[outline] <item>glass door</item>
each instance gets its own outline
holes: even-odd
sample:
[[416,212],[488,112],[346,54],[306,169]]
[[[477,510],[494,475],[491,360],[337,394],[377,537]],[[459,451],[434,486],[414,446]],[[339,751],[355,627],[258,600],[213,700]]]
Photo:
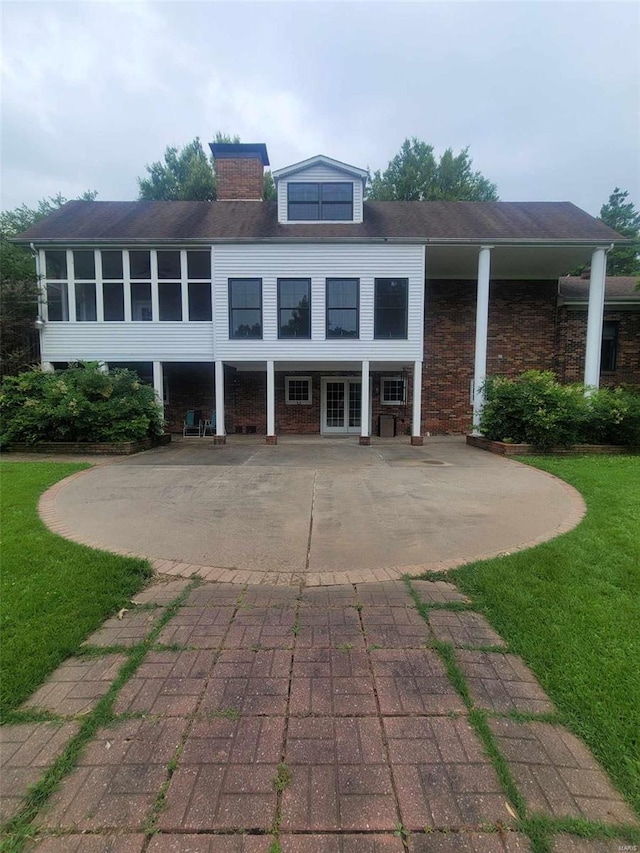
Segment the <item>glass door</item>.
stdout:
[[359,433],[361,425],[361,383],[360,379],[340,378],[323,378],[322,433],[331,434]]

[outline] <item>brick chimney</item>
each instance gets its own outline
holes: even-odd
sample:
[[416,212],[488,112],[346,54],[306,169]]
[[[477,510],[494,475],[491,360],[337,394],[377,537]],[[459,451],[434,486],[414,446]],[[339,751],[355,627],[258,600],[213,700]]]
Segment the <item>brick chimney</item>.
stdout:
[[261,143],[253,144],[229,143],[209,143],[214,158],[218,201],[233,200],[252,200],[261,201],[263,197],[263,189],[264,167],[270,165],[265,144]]

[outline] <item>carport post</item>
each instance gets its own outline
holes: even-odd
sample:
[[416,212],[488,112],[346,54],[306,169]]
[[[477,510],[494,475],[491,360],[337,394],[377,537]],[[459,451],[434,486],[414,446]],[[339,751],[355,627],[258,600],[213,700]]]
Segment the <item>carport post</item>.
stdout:
[[162,407],[162,415],[164,420],[164,401],[163,378],[163,366],[161,361],[153,361],[153,384],[157,400]]
[[486,378],[488,319],[490,279],[490,259],[492,246],[481,246],[479,254],[478,265],[475,352],[474,364],[473,407],[473,435],[479,435],[479,422],[484,400],[482,386]]
[[216,434],[214,438],[214,443],[223,445],[226,441],[225,432],[225,411],[224,388],[224,364],[221,360],[215,361],[215,394],[216,416]]
[[363,360],[361,367],[361,433],[359,441],[360,445],[369,445],[371,441],[370,438],[369,412],[369,396],[370,374],[370,365],[368,360]]
[[594,250],[592,255],[589,288],[588,312],[586,340],[584,383],[587,389],[599,388],[603,321],[606,273],[606,260],[607,248],[599,247]]
[[275,369],[273,360],[268,360],[267,363],[267,427],[266,444],[277,444],[277,437],[275,434]]
[[411,445],[416,446],[423,446],[423,439],[421,433],[421,405],[422,383],[422,361],[415,361],[413,373],[413,399],[412,424]]

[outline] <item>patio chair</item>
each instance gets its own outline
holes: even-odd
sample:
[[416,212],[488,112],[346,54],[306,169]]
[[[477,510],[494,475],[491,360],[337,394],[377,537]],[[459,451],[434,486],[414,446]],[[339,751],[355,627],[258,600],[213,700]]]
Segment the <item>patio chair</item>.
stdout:
[[208,434],[212,436],[216,434],[216,412],[214,411],[211,415],[209,419],[205,419],[202,423],[202,437],[206,436],[208,430]]
[[202,412],[199,410],[187,410],[183,423],[183,436],[202,436]]

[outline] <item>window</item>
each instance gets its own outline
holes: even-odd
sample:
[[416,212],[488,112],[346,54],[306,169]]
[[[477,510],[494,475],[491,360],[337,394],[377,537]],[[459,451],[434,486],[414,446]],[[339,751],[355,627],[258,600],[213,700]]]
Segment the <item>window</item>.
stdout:
[[123,280],[123,263],[122,252],[118,250],[104,250],[101,252],[102,268],[102,273],[103,279],[119,280]]
[[131,316],[133,321],[152,321],[151,284],[147,282],[131,282]]
[[159,279],[167,279],[180,280],[181,274],[180,251],[174,250],[171,251],[157,250],[158,276]]
[[68,287],[66,282],[59,282],[53,283],[49,282],[47,285],[47,295],[48,321],[66,321],[69,319],[68,298]]
[[103,309],[105,321],[124,321],[124,288],[122,282],[103,282]]
[[375,279],[375,304],[374,335],[375,339],[407,339],[408,334],[407,327],[408,279]]
[[46,269],[46,275],[47,279],[51,279],[62,280],[67,279],[67,263],[65,251],[45,251]]
[[601,350],[601,372],[614,372],[616,369],[618,345],[619,321],[604,321]]
[[326,338],[359,338],[359,279],[326,279]]
[[188,282],[189,321],[212,321],[212,314],[211,287],[210,283],[196,282]]
[[74,276],[75,280],[95,280],[95,260],[94,251],[73,251],[74,267]]
[[208,251],[187,251],[187,257],[188,279],[203,279],[210,280],[211,276],[211,253]]
[[285,377],[285,400],[287,405],[310,405],[312,402],[312,380],[310,376],[301,377],[295,376],[293,377]]
[[94,282],[88,283],[75,282],[75,288],[76,310],[76,321],[80,322],[85,321],[95,322],[97,320],[96,307],[96,287]]
[[262,338],[262,279],[229,279],[229,308],[230,338],[247,338],[258,339]]
[[310,279],[278,279],[278,338],[304,338],[309,339],[311,335],[310,318],[310,290],[311,284]]
[[382,377],[381,384],[381,404],[386,405],[404,405],[406,401],[406,383],[403,377],[393,376],[395,377]]
[[130,267],[130,277],[133,279],[151,279],[150,252],[148,251],[131,250],[129,253]]
[[288,200],[288,221],[353,221],[353,183],[349,182],[321,183],[293,183],[287,184]]
[[182,321],[182,309],[181,284],[177,282],[159,282],[158,287],[159,309],[159,321]]

